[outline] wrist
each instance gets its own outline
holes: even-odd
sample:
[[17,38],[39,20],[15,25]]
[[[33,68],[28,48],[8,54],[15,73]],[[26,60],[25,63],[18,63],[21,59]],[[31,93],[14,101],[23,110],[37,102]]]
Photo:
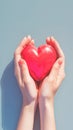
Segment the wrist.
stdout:
[[37,105],[37,101],[36,100],[29,103],[23,98],[22,107],[23,108],[27,108],[25,109],[30,110],[34,112],[35,112]]
[[46,100],[41,102],[40,100],[39,105],[40,114],[41,124],[41,129],[43,130],[47,129],[45,130],[56,130],[55,122],[54,109],[54,100],[49,100],[51,101]]
[[35,108],[33,103],[25,105],[23,102],[22,107],[22,109],[20,115],[19,122],[18,123],[17,130],[25,130],[23,129],[27,130],[25,129],[30,130],[28,129],[32,130],[33,128],[34,118],[35,112]]
[[53,107],[54,105],[54,98],[52,98],[48,99],[43,97],[44,98],[40,98],[39,101],[39,107],[41,110],[44,106],[44,109],[47,109],[49,107]]

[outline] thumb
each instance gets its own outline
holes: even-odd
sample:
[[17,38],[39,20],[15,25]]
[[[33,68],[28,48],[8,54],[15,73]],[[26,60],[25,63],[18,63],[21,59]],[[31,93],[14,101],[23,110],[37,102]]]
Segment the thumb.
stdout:
[[60,67],[62,63],[62,59],[61,58],[57,59],[57,60],[54,64],[51,70],[50,75],[55,76],[58,74]]
[[26,82],[30,76],[29,72],[28,67],[25,60],[21,59],[19,62],[21,73],[22,78],[23,82]]

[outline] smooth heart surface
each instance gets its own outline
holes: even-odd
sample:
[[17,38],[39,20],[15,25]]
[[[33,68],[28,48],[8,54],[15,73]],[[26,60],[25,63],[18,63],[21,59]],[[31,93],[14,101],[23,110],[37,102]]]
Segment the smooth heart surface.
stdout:
[[21,53],[22,58],[26,61],[27,65],[28,65],[29,71],[32,77],[37,81],[39,81],[43,79],[50,71],[53,65],[57,58],[57,54],[54,48],[51,46],[47,44],[44,44],[37,48],[33,45],[29,44],[25,46]]

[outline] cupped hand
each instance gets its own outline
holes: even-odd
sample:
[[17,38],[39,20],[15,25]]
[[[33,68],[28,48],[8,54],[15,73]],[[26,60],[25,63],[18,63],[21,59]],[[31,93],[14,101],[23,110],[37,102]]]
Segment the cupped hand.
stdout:
[[39,98],[42,99],[40,98],[50,99],[54,99],[54,96],[56,92],[60,86],[62,82],[65,77],[65,69],[64,71],[65,65],[65,57],[63,52],[61,48],[60,47],[60,46],[56,40],[52,37],[50,39],[49,36],[46,40],[46,43],[51,45],[56,49],[58,57],[51,70],[49,74],[41,83],[39,89]]
[[29,35],[28,37],[27,37],[25,37],[21,42],[17,49],[15,51],[14,55],[14,59],[15,73],[16,78],[19,85],[19,87],[22,93],[23,99],[23,101],[27,104],[29,104],[33,102],[34,100],[37,104],[37,94],[38,92],[36,80],[35,82],[29,73],[28,67],[25,60],[23,60],[21,56],[21,52],[26,45],[29,44],[34,44],[34,42]]

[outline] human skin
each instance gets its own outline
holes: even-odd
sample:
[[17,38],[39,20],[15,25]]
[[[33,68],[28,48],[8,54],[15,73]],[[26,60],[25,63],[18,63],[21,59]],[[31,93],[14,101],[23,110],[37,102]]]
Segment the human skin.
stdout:
[[21,91],[23,100],[22,109],[20,115],[19,121],[17,126],[17,130],[31,130],[33,129],[34,117],[36,109],[37,103],[37,97],[38,93],[37,95],[38,91],[36,81],[33,80],[29,73],[28,68],[25,61],[22,59],[20,54],[22,49],[23,49],[24,46],[26,46],[26,44],[34,44],[34,42],[29,35],[26,39],[26,37],[22,40],[20,44],[16,50],[14,54],[14,60],[15,70],[15,74],[17,81],[19,85],[19,87]]
[[65,77],[65,69],[64,71],[65,65],[65,58],[64,54],[57,41],[52,37],[51,38],[47,38],[46,40],[47,44],[49,44],[53,46],[56,50],[58,55],[58,58],[53,66],[51,71],[49,75],[42,81],[39,87],[39,102],[40,118],[41,126],[41,130],[56,130],[55,120],[54,111],[54,97],[62,82]]
[[[52,37],[46,39],[46,43],[51,45],[56,49],[58,56],[58,58],[53,66],[51,71],[49,75],[42,81],[39,84],[35,81],[33,79],[30,75],[29,72],[26,62],[21,58],[21,52],[26,45],[27,44],[34,44],[34,41],[30,38],[32,37],[28,36],[23,39],[20,44],[16,50],[14,54],[15,74],[20,89],[22,94],[23,100],[22,108],[19,120],[17,127],[17,130],[25,130],[23,129],[31,130],[33,129],[34,117],[37,105],[39,102],[40,119],[40,124],[41,130],[56,130],[55,120],[54,111],[54,97],[63,80],[65,76],[64,65],[65,67],[65,59],[64,54],[57,41]],[[31,123],[30,121],[31,119]]]

